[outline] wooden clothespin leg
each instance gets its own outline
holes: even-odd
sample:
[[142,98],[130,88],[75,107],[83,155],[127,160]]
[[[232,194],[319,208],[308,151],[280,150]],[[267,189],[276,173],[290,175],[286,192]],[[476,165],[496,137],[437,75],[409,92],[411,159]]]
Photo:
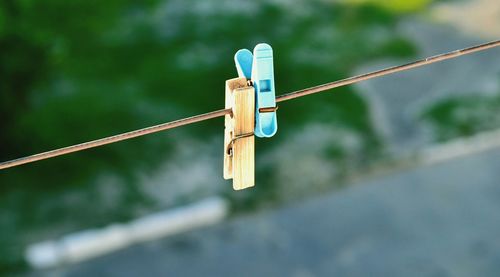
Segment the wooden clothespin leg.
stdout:
[[238,190],[253,187],[255,182],[255,175],[254,171],[255,167],[255,161],[254,157],[255,153],[254,140],[255,116],[255,92],[253,87],[248,85],[246,78],[234,78],[226,81],[225,96],[225,108],[232,108],[232,115],[225,115],[224,156],[224,179],[233,179],[233,189]]

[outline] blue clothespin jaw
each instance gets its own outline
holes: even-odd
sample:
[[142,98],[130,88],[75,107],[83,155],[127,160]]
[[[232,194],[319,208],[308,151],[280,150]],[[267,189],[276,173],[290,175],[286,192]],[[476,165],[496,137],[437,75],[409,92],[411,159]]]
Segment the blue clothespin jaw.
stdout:
[[260,112],[261,108],[276,108],[273,60],[273,52],[271,46],[262,42],[254,48],[253,57],[253,61],[251,78],[256,94],[256,103],[255,101],[256,109],[256,118],[255,135],[259,137],[271,137],[275,135],[277,131],[277,120],[276,111],[270,112]]
[[247,49],[239,49],[241,50],[237,51],[234,57],[235,62],[239,78],[243,77],[249,80],[251,79],[252,70],[253,56],[252,52]]
[[255,115],[256,117],[254,134],[259,137],[271,137],[275,135],[277,131],[277,121],[276,112],[260,112],[261,108],[276,108],[275,95],[273,60],[273,54],[271,46],[262,42],[256,46],[253,53],[246,49],[241,49],[236,53],[234,58],[239,77],[251,79],[255,90],[256,102],[255,100],[256,110]]

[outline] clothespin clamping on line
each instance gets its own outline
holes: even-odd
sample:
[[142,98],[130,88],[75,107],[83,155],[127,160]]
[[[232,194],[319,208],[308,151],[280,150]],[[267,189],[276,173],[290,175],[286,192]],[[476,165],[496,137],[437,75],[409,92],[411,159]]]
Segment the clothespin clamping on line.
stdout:
[[232,108],[232,115],[225,115],[224,158],[224,179],[233,179],[233,189],[238,190],[254,186],[255,181],[254,136],[263,137],[272,137],[277,131],[277,126],[274,77],[272,48],[267,44],[261,43],[256,46],[253,53],[246,49],[239,50],[234,57],[239,78],[231,79],[226,81],[226,92],[225,108]]
[[262,138],[268,138],[274,136],[277,131],[277,121],[276,112],[277,108],[275,98],[274,70],[273,67],[273,51],[270,45],[263,43],[257,45],[254,49],[253,55],[248,49],[240,49],[235,55],[235,61],[239,77],[244,77],[250,80],[255,90],[256,104],[256,109],[255,113],[256,117],[255,135]]

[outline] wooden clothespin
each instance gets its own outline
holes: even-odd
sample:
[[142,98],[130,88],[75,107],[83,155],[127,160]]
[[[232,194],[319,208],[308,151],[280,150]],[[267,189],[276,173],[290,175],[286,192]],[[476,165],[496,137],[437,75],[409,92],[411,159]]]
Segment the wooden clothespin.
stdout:
[[238,190],[254,186],[254,151],[254,135],[266,138],[274,136],[277,131],[277,126],[273,62],[273,52],[271,46],[261,43],[256,46],[253,53],[246,49],[239,50],[234,57],[239,78],[226,80],[226,109],[230,108],[233,114],[225,116],[225,136],[224,143],[225,147],[224,162],[224,179],[233,179],[233,189]]
[[255,182],[254,171],[255,166],[254,151],[255,153],[254,140],[255,114],[255,94],[253,86],[249,86],[246,78],[234,78],[226,81],[225,98],[225,107],[232,109],[232,114],[225,116],[224,153],[224,179],[233,179],[233,189],[239,190],[254,186]]

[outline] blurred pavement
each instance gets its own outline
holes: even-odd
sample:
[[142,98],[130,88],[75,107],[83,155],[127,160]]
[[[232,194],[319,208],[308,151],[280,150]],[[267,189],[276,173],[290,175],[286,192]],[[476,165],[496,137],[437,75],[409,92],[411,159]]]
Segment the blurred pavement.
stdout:
[[[371,120],[377,131],[395,155],[407,154],[426,147],[436,139],[420,117],[429,108],[440,101],[455,97],[466,96],[498,95],[500,90],[500,65],[497,58],[500,52],[499,48],[490,50],[408,71],[355,84],[370,105]],[[414,42],[419,50],[417,57],[422,58],[458,49],[472,46],[493,39],[484,39],[472,38],[468,35],[455,31],[449,26],[442,26],[420,20],[408,19],[399,25],[399,32],[406,37]],[[371,63],[357,70],[359,74],[390,66],[404,63],[404,61],[385,60]]]
[[339,191],[292,206],[233,219],[224,224],[133,247],[102,258],[49,273],[66,276],[450,276],[498,276],[500,272],[500,217],[497,213],[500,209],[500,148],[430,166],[424,166],[358,184]]

